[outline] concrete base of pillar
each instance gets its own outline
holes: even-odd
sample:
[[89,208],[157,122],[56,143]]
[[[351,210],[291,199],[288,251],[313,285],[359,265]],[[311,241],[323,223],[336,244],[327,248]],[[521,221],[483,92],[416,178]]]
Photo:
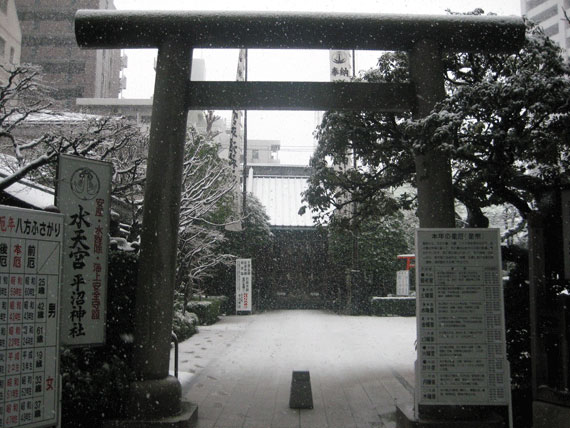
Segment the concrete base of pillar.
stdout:
[[567,407],[550,403],[538,401],[533,401],[533,428],[567,428],[570,420],[570,407]]
[[502,418],[494,414],[489,415],[488,418],[482,418],[475,420],[462,420],[458,418],[448,419],[441,419],[437,418],[429,419],[419,419],[415,417],[413,405],[396,405],[396,427],[399,428],[504,428],[507,426]]
[[125,419],[113,420],[104,421],[103,428],[192,428],[197,420],[197,406],[181,401],[181,385],[178,378],[171,376],[160,379],[136,381],[131,384],[127,401]]
[[153,419],[167,417],[181,413],[181,384],[177,378],[173,376],[168,376],[162,379],[142,380],[134,381],[130,386],[126,409],[126,416],[129,418],[142,420],[147,419]]
[[145,420],[137,419],[108,420],[103,423],[102,428],[192,428],[196,426],[198,415],[198,406],[183,401],[181,404],[181,413],[175,416],[165,417],[156,420],[144,419]]

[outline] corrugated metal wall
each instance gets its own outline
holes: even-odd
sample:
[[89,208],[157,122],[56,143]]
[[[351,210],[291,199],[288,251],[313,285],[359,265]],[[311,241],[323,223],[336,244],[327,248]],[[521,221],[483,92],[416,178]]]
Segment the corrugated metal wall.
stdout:
[[293,227],[309,227],[314,226],[311,216],[308,212],[301,216],[297,213],[302,205],[302,198],[301,193],[306,189],[308,185],[307,181],[308,177],[297,177],[293,176],[289,177],[279,176],[254,176],[253,179],[252,193],[259,199],[264,206],[269,217],[271,226]]

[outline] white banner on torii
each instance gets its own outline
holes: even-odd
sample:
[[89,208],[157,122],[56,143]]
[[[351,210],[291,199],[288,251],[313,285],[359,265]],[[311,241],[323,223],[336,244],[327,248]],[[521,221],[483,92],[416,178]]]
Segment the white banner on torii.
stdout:
[[353,75],[352,64],[352,52],[348,50],[329,50],[330,77],[330,81],[349,81]]
[[[230,125],[230,137],[228,155],[228,160],[230,164],[237,183],[239,183],[242,175],[242,172],[239,166],[244,150],[244,125],[242,125],[244,118],[244,112],[240,110],[233,110]],[[230,222],[226,225],[226,229],[230,231],[242,231],[241,217],[242,209],[242,194],[240,186],[236,185],[235,190],[232,195],[234,208],[234,215]],[[246,49],[240,49],[238,57],[238,62],[236,76],[236,81],[246,81],[246,74],[247,60]]]

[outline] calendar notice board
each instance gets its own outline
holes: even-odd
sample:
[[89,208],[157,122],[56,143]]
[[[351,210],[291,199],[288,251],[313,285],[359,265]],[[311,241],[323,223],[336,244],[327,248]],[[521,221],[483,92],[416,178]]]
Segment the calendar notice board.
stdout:
[[56,426],[58,419],[59,379],[58,355],[59,341],[59,292],[63,231],[63,215],[39,211],[0,206],[0,427],[45,427]]

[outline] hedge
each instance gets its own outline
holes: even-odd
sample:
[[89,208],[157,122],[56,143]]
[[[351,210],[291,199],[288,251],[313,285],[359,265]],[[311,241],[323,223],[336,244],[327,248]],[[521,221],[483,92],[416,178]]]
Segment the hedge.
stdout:
[[173,320],[173,331],[176,335],[179,342],[181,342],[187,339],[196,333],[197,333],[197,328],[199,321],[198,317],[195,313],[189,312],[183,313],[175,310]]
[[186,308],[186,312],[191,312],[197,315],[200,325],[210,325],[216,323],[220,314],[220,309],[222,301],[219,299],[208,299],[210,300],[191,301],[187,303]]
[[379,316],[416,316],[416,297],[373,297],[371,300],[371,311],[372,315]]

